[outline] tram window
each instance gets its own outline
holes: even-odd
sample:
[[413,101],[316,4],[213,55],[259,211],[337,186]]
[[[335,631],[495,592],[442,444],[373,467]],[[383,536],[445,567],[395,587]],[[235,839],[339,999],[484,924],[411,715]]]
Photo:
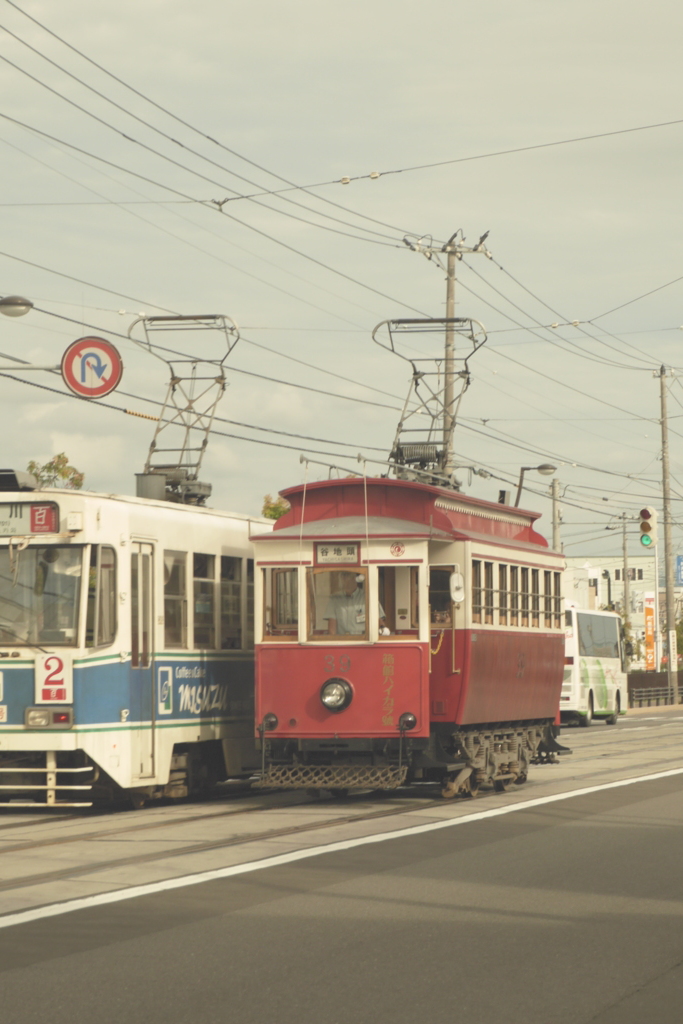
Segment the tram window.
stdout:
[[492,624],[494,620],[494,600],[493,577],[493,563],[489,562],[484,562],[484,610],[485,614],[484,619],[485,623]]
[[481,562],[475,559],[472,563],[472,621],[478,623],[482,623],[482,595],[481,572]]
[[254,645],[254,559],[247,559],[246,566],[246,602],[247,606],[246,625],[246,649],[253,649]]
[[538,627],[540,624],[540,595],[539,588],[540,582],[538,569],[532,569],[531,573],[532,583],[532,626]]
[[194,609],[194,646],[198,648],[212,648],[216,647],[215,638],[215,555],[195,553],[193,557],[193,587]]
[[561,573],[556,572],[553,574],[554,580],[554,595],[553,599],[554,613],[554,624],[555,628],[561,628],[562,623],[561,616]]
[[[316,569],[307,570],[308,618],[308,639],[321,640],[332,635],[368,639],[367,570],[357,569]],[[378,610],[378,618],[384,621],[384,609],[380,606]]]
[[242,558],[230,556],[221,556],[221,578],[220,582],[221,600],[221,612],[220,621],[222,649],[239,649],[242,645],[241,598],[242,592]]
[[296,641],[298,637],[298,570],[294,568],[263,569],[264,615],[264,640],[277,640]]
[[187,596],[186,573],[187,553],[177,551],[164,551],[164,605],[165,647],[170,648],[187,648]]
[[379,601],[378,617],[380,628],[388,629],[388,633],[379,633],[380,638],[389,635],[407,635],[413,638],[419,624],[419,604],[418,567],[405,565],[378,566],[378,579]]
[[500,563],[498,572],[499,580],[499,625],[507,625],[508,619],[508,592],[507,588],[508,570],[508,566]]
[[6,547],[0,550],[0,642],[4,645],[39,645],[43,643],[64,646],[75,646],[78,640],[77,631],[83,562],[83,548],[79,546],[50,545],[46,547],[30,545],[26,548],[18,547],[11,551]]
[[452,604],[450,590],[450,578],[453,571],[453,567],[430,568],[429,587],[430,620],[432,625],[445,626],[452,626]]
[[510,626],[519,626],[519,568],[516,566],[510,566],[509,574],[510,580]]
[[116,556],[113,548],[105,546],[92,545],[90,553],[90,561],[88,577],[88,592],[86,626],[86,647],[103,646],[113,643],[116,631]]
[[530,602],[529,579],[529,569],[525,567],[521,567],[521,624],[524,628],[529,626],[529,608]]
[[544,579],[544,625],[551,628],[553,624],[553,600],[552,577],[553,574],[549,571],[544,571],[543,575]]

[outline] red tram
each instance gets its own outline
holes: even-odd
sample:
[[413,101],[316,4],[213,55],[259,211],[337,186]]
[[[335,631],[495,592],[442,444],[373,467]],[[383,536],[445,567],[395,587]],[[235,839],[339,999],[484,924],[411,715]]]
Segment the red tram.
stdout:
[[564,640],[561,601],[562,559],[533,528],[539,514],[489,502],[442,487],[399,479],[354,477],[297,486],[281,492],[292,507],[269,534],[256,537],[256,726],[261,742],[262,786],[292,788],[395,788],[414,779],[442,781],[444,795],[474,795],[481,784],[501,790],[525,781],[530,763],[554,757],[553,729],[563,676]]

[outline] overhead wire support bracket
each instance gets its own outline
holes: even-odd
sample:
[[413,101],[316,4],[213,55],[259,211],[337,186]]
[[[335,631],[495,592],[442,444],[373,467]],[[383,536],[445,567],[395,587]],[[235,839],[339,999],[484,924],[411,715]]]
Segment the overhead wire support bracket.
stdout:
[[[435,483],[460,489],[453,472],[453,436],[460,402],[470,383],[469,361],[488,339],[481,322],[468,317],[437,318],[386,320],[377,325],[372,332],[372,341],[411,364],[412,370],[411,382],[399,421],[389,459],[397,476],[404,479],[433,475]],[[451,355],[448,364],[443,356],[408,356],[397,347],[407,335],[444,334],[448,337],[459,336],[470,342],[470,349],[462,356]],[[414,421],[417,416],[427,417],[426,427]],[[454,384],[459,379],[461,383],[459,394],[454,395]],[[379,335],[384,328],[387,336],[384,340]],[[456,363],[462,364],[460,369],[455,368]]]
[[[203,314],[176,316],[140,316],[129,326],[128,337],[133,343],[166,364],[171,374],[143,473],[164,476],[167,498],[183,503],[203,504],[211,493],[211,484],[199,482],[199,472],[212,427],[217,406],[227,387],[224,365],[239,339],[239,330],[231,318],[221,314]],[[151,337],[160,332],[212,332],[212,347],[207,343],[202,355],[192,356],[176,355],[165,347],[154,342]],[[164,448],[159,445],[159,436],[174,426],[182,431],[179,443]],[[200,444],[190,442],[194,430],[204,432]],[[132,337],[136,325],[142,325],[144,339]],[[171,442],[173,432],[164,435],[163,441]]]

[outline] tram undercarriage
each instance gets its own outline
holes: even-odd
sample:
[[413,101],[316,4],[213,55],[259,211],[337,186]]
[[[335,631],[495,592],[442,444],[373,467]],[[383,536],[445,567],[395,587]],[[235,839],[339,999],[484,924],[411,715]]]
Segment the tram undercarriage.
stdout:
[[430,781],[441,783],[443,797],[474,796],[482,786],[504,791],[512,785],[525,783],[530,763],[553,763],[564,749],[555,742],[551,720],[530,722],[496,723],[483,726],[439,727],[427,738],[408,738],[403,735],[389,740],[368,739],[300,740],[264,740],[262,771],[254,786],[262,788],[305,789],[325,788],[337,790],[366,789],[395,789],[415,781]]
[[153,800],[198,797],[211,793],[217,783],[226,779],[226,765],[220,740],[191,744],[176,744],[172,755],[168,780],[164,784],[154,781],[124,789],[82,751],[8,751],[0,753],[0,805],[16,805],[81,808],[129,801],[136,809]]

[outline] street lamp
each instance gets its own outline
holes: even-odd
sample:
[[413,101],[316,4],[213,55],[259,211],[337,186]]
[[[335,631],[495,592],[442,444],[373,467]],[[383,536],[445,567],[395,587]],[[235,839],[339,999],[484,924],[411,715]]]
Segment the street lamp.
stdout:
[[521,467],[515,503],[514,507],[518,507],[523,486],[523,480],[525,472],[534,470],[543,475],[551,475],[556,472],[557,467],[550,464],[542,464],[535,467]]
[[14,295],[0,299],[0,313],[10,317],[18,317],[26,314],[33,308],[33,304],[29,299]]

